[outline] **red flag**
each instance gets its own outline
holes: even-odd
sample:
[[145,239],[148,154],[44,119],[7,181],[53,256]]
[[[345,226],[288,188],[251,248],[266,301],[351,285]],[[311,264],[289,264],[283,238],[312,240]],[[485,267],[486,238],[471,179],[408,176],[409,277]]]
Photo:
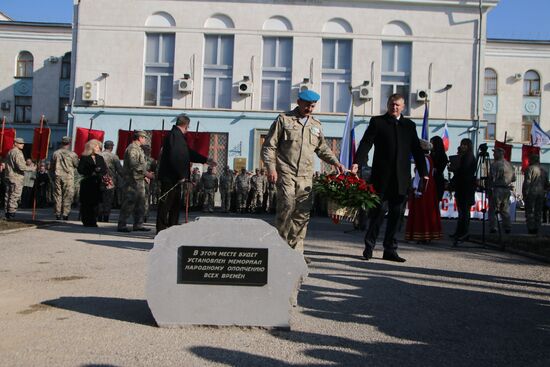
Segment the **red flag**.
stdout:
[[188,131],[185,136],[189,149],[193,150],[207,159],[209,155],[210,137],[210,133],[204,132],[192,132]]
[[504,151],[504,159],[510,162],[511,160],[512,150],[513,146],[504,142],[501,142],[497,140],[495,140],[495,148],[502,148]]
[[100,130],[94,130],[86,128],[77,128],[74,148],[74,152],[80,157],[83,153],[86,142],[90,140],[95,139],[103,142],[105,132]]
[[35,128],[34,131],[33,142],[32,146],[31,159],[35,161],[46,159],[48,152],[49,143],[50,143],[51,132],[50,128]]
[[117,156],[121,159],[123,159],[126,148],[132,143],[133,131],[127,130],[123,130],[119,129],[118,134],[117,152]]
[[169,133],[171,131],[167,130],[152,130],[151,135],[151,157],[157,160],[158,160],[160,156],[160,152],[165,138]]
[[529,165],[529,157],[532,155],[538,155],[540,158],[540,147],[527,145],[523,145],[522,148],[522,172],[526,172],[525,171]]
[[13,148],[16,132],[14,128],[8,128],[3,130],[3,133],[0,129],[0,155],[1,157],[5,157],[9,151]]

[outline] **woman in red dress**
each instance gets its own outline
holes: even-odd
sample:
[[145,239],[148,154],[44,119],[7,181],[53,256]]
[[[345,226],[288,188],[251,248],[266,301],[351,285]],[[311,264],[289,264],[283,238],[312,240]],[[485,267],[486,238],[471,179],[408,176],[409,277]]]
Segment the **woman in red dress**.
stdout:
[[[433,161],[429,154],[425,155],[429,178],[426,184],[423,192],[419,190],[420,177],[416,173],[413,183],[412,191],[409,196],[408,205],[409,212],[405,234],[405,240],[409,241],[413,240],[419,243],[428,243],[432,240],[437,240],[442,238],[442,232],[440,212],[436,186],[434,178],[434,166]],[[421,140],[421,145],[424,150],[429,152],[433,146],[427,141]]]

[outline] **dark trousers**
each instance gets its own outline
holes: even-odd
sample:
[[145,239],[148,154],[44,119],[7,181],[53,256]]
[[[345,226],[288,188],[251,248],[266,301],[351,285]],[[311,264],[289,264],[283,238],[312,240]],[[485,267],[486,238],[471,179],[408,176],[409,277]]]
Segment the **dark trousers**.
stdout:
[[401,216],[401,212],[402,206],[406,197],[403,195],[394,194],[392,195],[386,195],[382,198],[381,203],[371,210],[369,214],[369,226],[365,236],[365,246],[372,249],[375,247],[380,228],[383,222],[386,209],[388,210],[388,215],[386,228],[383,245],[386,251],[395,251],[397,248],[397,241],[395,241],[395,234],[398,228]]
[[458,216],[457,225],[455,233],[455,237],[461,237],[469,233],[470,214],[470,210],[472,205],[468,199],[463,199],[461,200],[455,197],[456,202],[457,206]]
[[[156,226],[157,233],[167,228],[178,224],[179,220],[179,213],[181,205],[181,193],[182,195],[181,183],[174,187],[176,183],[172,181],[160,180],[161,188],[161,193],[159,197],[163,197],[158,202]],[[172,190],[168,192],[171,188]]]
[[80,214],[81,220],[84,226],[96,226],[97,224],[98,206],[97,204],[85,203],[81,203],[80,208]]

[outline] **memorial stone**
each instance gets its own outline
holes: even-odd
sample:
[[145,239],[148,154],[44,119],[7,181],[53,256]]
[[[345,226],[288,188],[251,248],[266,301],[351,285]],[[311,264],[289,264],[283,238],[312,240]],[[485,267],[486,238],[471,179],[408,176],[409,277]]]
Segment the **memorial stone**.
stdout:
[[215,218],[205,217],[184,225],[176,226],[162,231],[156,236],[154,246],[149,255],[149,272],[147,282],[147,301],[157,324],[162,327],[178,327],[188,325],[230,325],[290,328],[290,315],[301,281],[307,274],[307,268],[302,255],[289,247],[274,227],[262,220],[245,218]]

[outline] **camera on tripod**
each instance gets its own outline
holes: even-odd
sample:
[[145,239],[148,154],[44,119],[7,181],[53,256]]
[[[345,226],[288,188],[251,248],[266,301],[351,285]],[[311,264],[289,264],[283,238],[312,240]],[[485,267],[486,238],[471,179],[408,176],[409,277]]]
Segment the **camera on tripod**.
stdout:
[[489,158],[488,147],[487,143],[482,143],[484,144],[480,144],[478,148],[478,158],[481,157],[485,158]]

